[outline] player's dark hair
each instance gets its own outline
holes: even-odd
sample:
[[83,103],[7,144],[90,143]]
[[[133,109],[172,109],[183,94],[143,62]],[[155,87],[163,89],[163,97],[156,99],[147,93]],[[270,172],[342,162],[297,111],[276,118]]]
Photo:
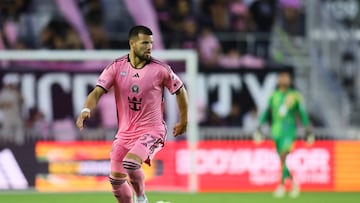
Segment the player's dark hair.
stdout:
[[289,71],[281,71],[277,74],[281,75],[286,74],[287,75],[292,79],[293,76],[292,75]]
[[146,27],[147,26],[137,25],[139,26],[135,26],[131,28],[129,32],[129,37],[128,35],[129,39],[131,39],[139,36],[137,35],[139,34],[151,35],[153,34],[150,28]]
[[[289,88],[293,89],[297,89],[296,88],[294,84],[294,74],[290,71],[282,71],[278,73],[279,76],[283,74],[285,74],[289,75],[291,83],[290,84]],[[279,86],[279,85],[277,85],[276,87],[278,90]]]

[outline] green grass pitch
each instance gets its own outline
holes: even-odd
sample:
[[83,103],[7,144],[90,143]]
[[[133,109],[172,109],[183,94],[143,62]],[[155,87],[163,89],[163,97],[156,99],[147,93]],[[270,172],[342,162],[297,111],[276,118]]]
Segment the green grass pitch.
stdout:
[[[329,193],[331,192],[323,193],[302,193],[298,198],[294,199],[287,197],[277,199],[272,197],[271,193],[200,193],[196,194],[184,193],[175,193],[153,192],[147,194],[150,203],[155,203],[160,200],[170,201],[172,203],[360,203],[360,193]],[[96,192],[92,193],[91,192],[81,193],[49,193],[27,192],[0,192],[0,203],[117,203],[111,193]]]

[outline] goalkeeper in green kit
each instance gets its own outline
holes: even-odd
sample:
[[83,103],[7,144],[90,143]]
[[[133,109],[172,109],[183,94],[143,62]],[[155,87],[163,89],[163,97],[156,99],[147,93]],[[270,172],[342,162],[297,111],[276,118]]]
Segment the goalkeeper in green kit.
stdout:
[[296,138],[296,118],[299,116],[305,128],[306,136],[308,142],[314,142],[314,137],[309,127],[309,119],[304,106],[304,102],[301,93],[291,87],[292,82],[290,74],[287,72],[283,72],[279,74],[278,87],[271,96],[268,102],[268,109],[261,114],[259,120],[259,126],[257,130],[254,134],[254,140],[258,141],[262,140],[262,136],[261,127],[267,120],[268,115],[270,111],[272,117],[271,130],[271,134],[276,146],[276,150],[280,158],[282,170],[281,184],[277,188],[274,193],[274,197],[283,197],[285,194],[284,182],[287,178],[292,180],[292,190],[290,193],[290,197],[297,197],[299,194],[299,187],[292,178],[292,176],[286,163],[286,157],[291,152],[293,144]]

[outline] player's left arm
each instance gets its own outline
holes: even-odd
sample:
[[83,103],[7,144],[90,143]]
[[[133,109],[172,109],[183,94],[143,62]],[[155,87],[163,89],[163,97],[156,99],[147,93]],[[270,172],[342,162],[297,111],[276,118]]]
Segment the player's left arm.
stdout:
[[176,93],[176,98],[178,107],[179,115],[179,122],[174,126],[173,130],[173,134],[175,137],[181,134],[185,133],[186,129],[187,131],[188,117],[188,98],[186,89],[183,85]]
[[309,117],[306,109],[304,100],[301,94],[300,93],[296,93],[297,103],[297,110],[298,112],[303,125],[304,125],[304,127],[308,128],[310,125]]
[[306,141],[310,144],[312,144],[314,141],[315,137],[312,131],[310,124],[310,122],[306,107],[305,106],[304,100],[301,94],[299,92],[297,95],[297,109],[299,113],[300,118],[305,128],[305,135]]

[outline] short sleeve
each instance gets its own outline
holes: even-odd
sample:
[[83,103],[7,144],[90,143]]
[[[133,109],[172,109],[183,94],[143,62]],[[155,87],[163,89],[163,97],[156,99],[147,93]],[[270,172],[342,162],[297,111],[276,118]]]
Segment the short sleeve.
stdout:
[[107,92],[113,85],[115,80],[116,74],[116,64],[114,61],[113,63],[107,66],[100,75],[99,77],[96,85],[101,87],[105,89]]
[[165,84],[164,84],[166,87],[170,92],[172,94],[176,93],[183,85],[183,83],[177,75],[173,72],[171,68],[169,68],[167,72],[166,70],[165,80]]

